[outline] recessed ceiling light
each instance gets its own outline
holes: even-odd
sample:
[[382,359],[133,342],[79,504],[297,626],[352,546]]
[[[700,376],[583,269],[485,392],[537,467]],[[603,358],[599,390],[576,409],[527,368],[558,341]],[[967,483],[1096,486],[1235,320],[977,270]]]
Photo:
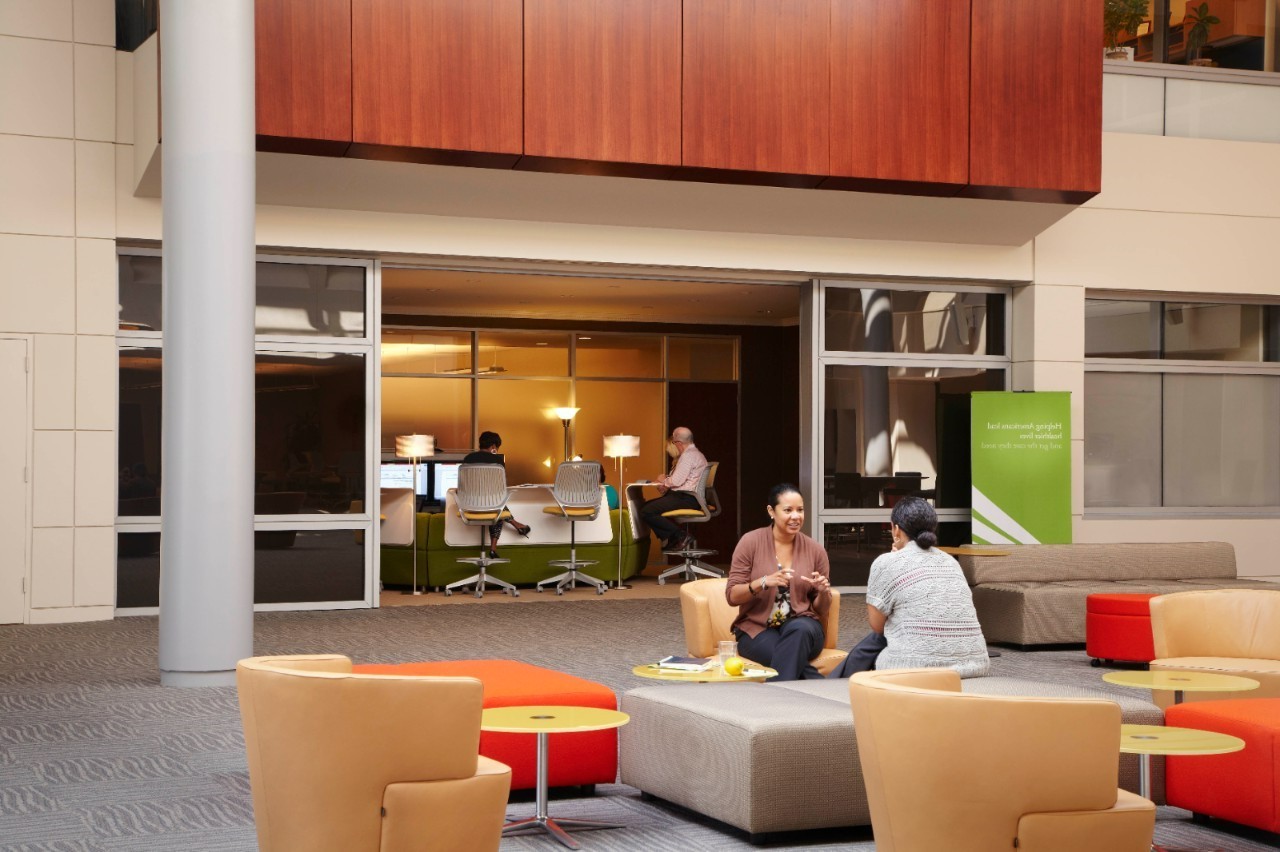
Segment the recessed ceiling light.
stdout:
[[581,341],[588,341],[592,339],[591,337],[581,336],[578,339]]
[[535,346],[546,346],[549,344],[546,342],[536,342]]

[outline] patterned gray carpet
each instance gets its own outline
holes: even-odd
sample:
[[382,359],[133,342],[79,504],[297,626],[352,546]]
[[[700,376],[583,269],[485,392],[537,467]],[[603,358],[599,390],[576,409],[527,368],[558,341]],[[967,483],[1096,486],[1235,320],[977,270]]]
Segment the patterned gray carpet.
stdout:
[[[0,852],[96,852],[100,850],[254,850],[256,843],[236,697],[233,689],[163,690],[157,680],[157,619],[129,618],[110,622],[48,626],[0,627]],[[590,601],[547,600],[546,604],[415,607],[320,613],[267,613],[256,617],[255,647],[258,654],[340,652],[362,663],[488,657],[515,658],[597,680],[620,692],[642,685],[629,672],[632,664],[682,650],[678,601],[628,599],[613,595]],[[623,822],[627,829],[582,834],[583,847],[601,850],[721,850],[754,848],[732,830],[667,804],[642,801],[634,788],[602,785],[593,799],[553,800],[551,812]],[[1107,688],[1080,650],[1026,654],[1007,650],[994,663],[994,673]],[[1161,808],[1156,840],[1174,846],[1199,846],[1241,852],[1273,848],[1265,843],[1191,823],[1185,811]],[[771,848],[873,850],[869,829],[790,835]],[[866,631],[863,608],[852,598],[842,610],[841,637],[846,647]],[[558,848],[549,838],[534,836],[506,840],[503,849],[547,851]],[[532,803],[516,802],[509,807],[512,816],[531,815]]]

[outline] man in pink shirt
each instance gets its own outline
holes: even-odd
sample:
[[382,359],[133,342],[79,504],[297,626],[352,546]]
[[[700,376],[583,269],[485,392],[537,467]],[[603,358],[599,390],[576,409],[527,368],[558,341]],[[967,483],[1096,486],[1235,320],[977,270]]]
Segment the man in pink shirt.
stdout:
[[662,495],[646,502],[640,509],[642,517],[661,542],[663,550],[678,550],[690,543],[692,537],[682,531],[679,525],[669,519],[662,517],[662,513],[678,509],[700,509],[696,494],[697,486],[708,464],[707,459],[694,443],[692,431],[685,426],[673,429],[667,451],[677,459],[672,471],[654,482]]

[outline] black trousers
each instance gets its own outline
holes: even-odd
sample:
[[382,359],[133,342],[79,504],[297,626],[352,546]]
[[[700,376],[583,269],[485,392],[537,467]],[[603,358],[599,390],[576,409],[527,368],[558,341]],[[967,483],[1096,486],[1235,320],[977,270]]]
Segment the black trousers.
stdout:
[[880,654],[888,645],[882,633],[871,631],[852,649],[841,665],[828,674],[827,678],[847,678],[856,672],[873,670],[877,659]]
[[683,491],[668,491],[668,492],[643,504],[640,510],[641,516],[662,543],[667,543],[681,532],[680,525],[662,516],[663,512],[679,509],[698,509],[699,505],[695,494]]
[[820,652],[826,639],[823,628],[817,619],[805,616],[797,616],[789,619],[779,628],[767,628],[753,638],[739,629],[734,630],[740,655],[760,664],[776,669],[779,675],[771,680],[784,681],[823,678],[811,662]]

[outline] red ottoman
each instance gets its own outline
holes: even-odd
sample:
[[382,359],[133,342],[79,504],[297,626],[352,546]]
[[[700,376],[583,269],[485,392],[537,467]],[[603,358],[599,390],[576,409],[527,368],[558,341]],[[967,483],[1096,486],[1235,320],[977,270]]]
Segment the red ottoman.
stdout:
[[1154,659],[1153,635],[1150,622],[1149,601],[1155,594],[1092,594],[1087,596],[1086,611],[1086,650],[1096,667],[1103,660],[1116,661],[1149,662]]
[[1198,813],[1273,832],[1280,832],[1280,787],[1277,776],[1280,771],[1280,697],[1191,702],[1169,707],[1166,712],[1166,725],[1223,733],[1242,738],[1246,744],[1242,751],[1221,755],[1166,758],[1166,799],[1168,804]]
[[[463,660],[389,665],[356,665],[353,670],[363,674],[376,674],[475,677],[483,683],[485,708],[541,704],[590,707],[617,710],[617,700],[612,690],[600,684],[553,670],[510,660]],[[616,779],[618,754],[616,729],[553,735],[548,738],[548,784],[553,787],[613,783]],[[482,732],[480,736],[480,754],[511,766],[512,772],[512,789],[533,789],[536,785],[536,737],[532,735]]]

